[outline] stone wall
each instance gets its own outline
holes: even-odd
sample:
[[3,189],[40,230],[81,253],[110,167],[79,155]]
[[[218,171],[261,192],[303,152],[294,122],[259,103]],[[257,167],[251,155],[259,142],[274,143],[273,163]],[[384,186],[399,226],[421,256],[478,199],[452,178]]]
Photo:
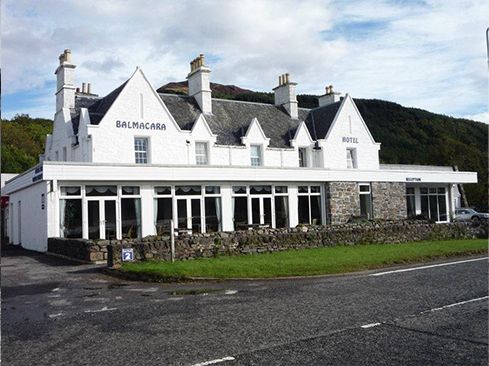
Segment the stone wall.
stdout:
[[374,219],[393,220],[407,219],[407,207],[405,194],[406,188],[406,184],[401,182],[372,182],[371,187]]
[[[175,259],[180,260],[185,260],[222,255],[233,255],[280,251],[292,249],[300,249],[344,245],[398,243],[426,240],[436,240],[487,237],[487,227],[474,228],[469,223],[459,223],[437,224],[421,221],[406,221],[393,222],[373,222],[358,224],[353,224],[318,226],[301,226],[290,229],[265,229],[207,234],[181,235],[175,240]],[[134,248],[135,260],[171,260],[171,247],[170,238],[166,236],[152,236],[140,239],[112,241],[109,252],[109,263],[114,266],[121,263],[121,248]]]
[[54,238],[48,238],[48,246],[47,253],[73,259],[77,261],[92,263],[105,263],[108,257],[107,250],[108,252],[107,246],[110,241],[102,240],[97,241],[82,239]]
[[[425,221],[401,220],[403,221],[375,221],[363,223],[319,226],[299,226],[295,228],[246,230],[242,231],[187,235],[182,233],[175,240],[175,259],[184,260],[221,255],[234,255],[331,246],[342,245],[401,243],[412,241],[456,239],[483,237],[488,238],[488,222],[474,228],[470,223],[455,223],[437,224]],[[48,238],[48,253],[84,262],[95,263],[108,263],[117,265],[121,263],[121,248],[134,248],[135,260],[171,260],[171,242],[169,236],[149,236],[141,239],[105,240],[96,240],[53,238]]]
[[326,201],[327,199],[326,209],[328,220],[331,224],[340,224],[345,223],[353,216],[360,216],[360,202],[358,190],[358,184],[354,182],[330,182],[326,184]]

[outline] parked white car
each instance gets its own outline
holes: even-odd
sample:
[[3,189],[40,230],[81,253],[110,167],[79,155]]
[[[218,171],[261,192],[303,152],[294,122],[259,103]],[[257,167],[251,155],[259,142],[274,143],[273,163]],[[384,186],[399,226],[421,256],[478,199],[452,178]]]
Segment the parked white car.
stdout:
[[473,209],[469,208],[463,208],[461,209],[456,209],[455,212],[454,221],[467,221],[480,222],[483,220],[489,220],[489,213],[482,213],[478,212]]

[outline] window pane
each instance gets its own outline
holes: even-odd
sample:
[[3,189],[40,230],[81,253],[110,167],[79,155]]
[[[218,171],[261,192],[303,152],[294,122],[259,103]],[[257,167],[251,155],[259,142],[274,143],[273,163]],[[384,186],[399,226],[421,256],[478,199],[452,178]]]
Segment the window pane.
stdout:
[[137,238],[141,237],[141,202],[139,198],[121,198],[121,210],[122,232],[122,238]]
[[156,214],[155,221],[157,235],[162,235],[166,233],[170,233],[171,229],[172,211],[172,198],[156,198],[155,201],[155,210]]
[[90,201],[92,200],[88,201],[88,223],[89,239],[99,239],[100,237],[100,226],[99,205],[99,201]]
[[139,195],[140,193],[140,187],[136,186],[123,186],[122,189],[122,195]]
[[261,146],[259,145],[251,145],[250,147],[251,161],[251,165],[254,166],[260,166],[261,164]]
[[415,190],[414,187],[407,187],[406,190],[406,194],[415,194]]
[[428,188],[420,188],[420,193],[423,194],[428,194]]
[[438,199],[439,215],[439,221],[447,221],[448,217],[447,218],[447,213],[446,200],[445,195],[438,195]]
[[246,186],[233,186],[233,193],[238,194],[246,194]]
[[208,194],[220,194],[220,187],[218,186],[206,186],[205,189],[205,193]]
[[361,185],[359,186],[360,192],[370,192],[370,185]]
[[252,224],[260,224],[260,213],[259,202],[259,198],[252,198]]
[[287,193],[288,191],[288,187],[286,186],[275,186],[275,193]]
[[372,219],[372,210],[371,195],[369,194],[361,194],[360,197],[360,215],[364,218],[368,219]]
[[105,238],[110,240],[111,239],[115,239],[116,237],[116,201],[114,200],[107,200],[104,202],[105,216]]
[[444,194],[445,192],[445,188],[443,187],[439,187],[437,190],[438,194]]
[[411,195],[406,197],[407,209],[407,217],[410,218],[415,218],[416,216],[415,200],[415,196]]
[[250,186],[250,194],[271,194],[271,186]]
[[306,186],[299,186],[298,188],[298,192],[301,193],[308,193],[308,188],[310,187]]
[[233,218],[234,224],[234,229],[237,230],[246,228],[248,224],[247,215],[247,197],[233,197],[234,214]]
[[276,196],[275,199],[275,219],[276,227],[279,228],[289,227],[288,220],[288,197],[286,196]]
[[67,199],[65,200],[60,200],[60,225],[61,223],[60,232],[60,236],[66,238],[82,238],[82,199]]
[[86,196],[117,196],[117,187],[115,186],[86,186]]
[[80,196],[81,194],[81,187],[77,186],[75,187],[63,186],[59,189],[61,190],[61,195],[64,196]]
[[429,192],[430,194],[433,193],[437,193],[437,189],[435,188],[429,188]]
[[321,225],[322,221],[321,220],[321,196],[312,196],[310,197],[311,207],[311,224],[314,225]]
[[154,188],[155,192],[155,194],[160,195],[170,195],[171,193],[171,187],[167,186],[159,186],[161,187],[156,187]]
[[202,232],[201,227],[201,209],[200,205],[201,201],[200,199],[191,199],[191,206],[192,214],[191,218],[192,226],[192,232],[194,233],[198,233]]
[[264,197],[263,200],[263,210],[264,220],[264,224],[269,225],[270,228],[272,225],[272,219],[271,202],[271,198],[267,197]]
[[310,187],[311,193],[320,193],[320,186],[312,186]]
[[309,196],[299,196],[298,199],[298,208],[299,224],[309,224]]
[[178,195],[200,195],[201,193],[201,186],[176,186],[175,189],[175,194]]
[[421,196],[421,214],[424,219],[429,219],[429,211],[428,196]]
[[221,215],[222,211],[221,204],[221,197],[205,197],[205,214],[206,232],[212,232],[221,231]]
[[438,215],[437,200],[437,196],[435,195],[431,195],[429,196],[430,214],[430,219],[435,221],[439,221]]
[[307,167],[307,161],[306,148],[300,148],[298,149],[299,159],[299,167]]
[[187,223],[187,203],[186,199],[179,199],[181,200],[177,200],[177,212],[178,228],[181,229],[186,229],[188,228]]

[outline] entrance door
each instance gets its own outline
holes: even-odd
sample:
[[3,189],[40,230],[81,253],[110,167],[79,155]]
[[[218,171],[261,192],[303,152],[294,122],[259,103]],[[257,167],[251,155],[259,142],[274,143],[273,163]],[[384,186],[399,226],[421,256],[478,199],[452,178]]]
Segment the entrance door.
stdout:
[[201,198],[178,198],[177,201],[177,209],[178,229],[183,230],[187,229],[193,233],[200,233],[202,230]]
[[111,239],[117,237],[117,230],[116,199],[98,199],[96,200],[88,200],[88,233],[89,239]]
[[271,197],[252,197],[251,202],[252,220],[252,224],[270,225],[268,226],[272,228],[272,216]]

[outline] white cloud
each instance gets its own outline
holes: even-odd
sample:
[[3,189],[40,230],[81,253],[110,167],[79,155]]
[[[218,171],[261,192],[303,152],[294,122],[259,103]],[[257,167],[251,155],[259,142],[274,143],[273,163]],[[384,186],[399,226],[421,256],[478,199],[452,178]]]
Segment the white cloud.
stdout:
[[[449,115],[475,115],[486,107],[487,69],[484,33],[486,28],[489,3],[475,0],[454,1],[377,1],[374,7],[370,0],[344,2],[322,1],[266,1],[258,0],[236,1],[104,1],[4,0],[2,4],[2,27],[3,95],[46,89],[47,82],[53,82],[58,54],[65,48],[72,48],[74,61],[78,66],[76,72],[77,83],[91,82],[94,91],[103,95],[109,92],[130,76],[136,66],[141,66],[156,88],[168,81],[183,80],[187,74],[189,61],[199,53],[206,53],[211,63],[213,81],[266,91],[276,86],[278,74],[290,71],[293,80],[298,82],[298,93],[321,93],[325,84],[333,84],[337,90],[348,92],[356,97],[384,99]],[[39,112],[44,117],[53,117],[55,100],[53,96],[48,105],[33,100],[29,109],[32,115]],[[26,113],[26,110],[11,111],[7,113]]]
[[481,112],[483,113],[479,113],[470,115],[464,115],[463,118],[465,118],[484,123],[489,124],[489,112]]

